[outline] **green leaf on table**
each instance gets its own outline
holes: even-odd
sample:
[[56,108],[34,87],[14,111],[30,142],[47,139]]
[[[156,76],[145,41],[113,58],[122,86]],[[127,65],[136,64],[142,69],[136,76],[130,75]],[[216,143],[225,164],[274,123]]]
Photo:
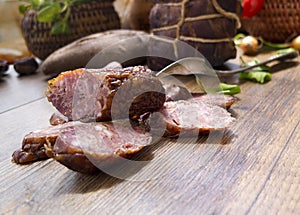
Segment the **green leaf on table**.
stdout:
[[[242,66],[246,67],[247,66],[253,66],[259,63],[260,61],[257,59],[255,59],[247,63],[244,62],[244,60]],[[266,65],[264,65],[256,67],[252,70],[259,71],[269,71],[270,69],[270,67]]]
[[224,94],[229,95],[233,95],[237,94],[241,92],[240,87],[237,85],[222,83],[220,83],[219,86],[221,90],[221,91],[218,92]]
[[253,70],[254,71],[246,72],[241,72],[239,78],[239,80],[248,80],[259,83],[263,84],[266,83],[272,79],[272,75],[268,72],[261,71],[257,71]]
[[62,34],[66,35],[71,33],[71,30],[66,20],[63,20],[56,22],[53,26],[51,30],[51,34],[53,35],[57,35]]
[[38,12],[37,16],[37,20],[40,22],[44,22],[48,23],[52,22],[58,17],[59,17],[61,10],[60,4],[57,2],[56,2],[51,5],[45,7]]
[[282,49],[277,51],[276,54],[279,55],[284,54],[295,51],[295,49],[293,48],[288,48],[286,49]]
[[[265,65],[264,65],[253,68],[251,71],[248,71],[240,72],[239,80],[248,80],[259,83],[263,84],[271,80],[272,79],[272,75],[268,72],[270,69],[270,67]],[[247,63],[244,62],[242,58],[241,59],[243,66],[253,66],[259,63],[260,61],[256,59],[253,60]]]
[[277,49],[281,49],[290,47],[290,43],[274,43],[264,40],[261,36],[259,39],[263,45],[273,48]]
[[237,94],[241,92],[240,86],[236,85],[223,83],[219,83],[219,86],[217,88],[207,89],[209,90],[204,90],[203,86],[198,84],[201,89],[202,90],[206,93],[215,93],[220,94],[233,95]]

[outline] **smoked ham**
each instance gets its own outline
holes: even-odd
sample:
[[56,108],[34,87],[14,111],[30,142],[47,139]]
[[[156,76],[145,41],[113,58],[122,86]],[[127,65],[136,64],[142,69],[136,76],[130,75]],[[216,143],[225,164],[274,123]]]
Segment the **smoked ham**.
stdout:
[[89,123],[69,122],[62,125],[52,126],[32,132],[25,136],[23,142],[22,149],[18,150],[13,153],[13,161],[20,164],[24,164],[51,157],[71,169],[77,171],[84,173],[94,173],[100,171],[93,163],[97,162],[100,165],[110,165],[115,163],[119,157],[128,157],[139,152],[144,147],[151,144],[152,136],[143,129],[132,127],[128,120],[118,120],[113,122],[95,122]]
[[165,101],[165,94],[163,86],[157,77],[153,76],[152,71],[142,66],[136,66],[123,69],[101,69],[97,70],[79,69],[62,73],[57,77],[49,81],[49,86],[46,92],[46,96],[56,109],[70,120],[93,121],[110,121],[111,119],[132,118],[136,118],[147,112],[152,112],[160,110]]

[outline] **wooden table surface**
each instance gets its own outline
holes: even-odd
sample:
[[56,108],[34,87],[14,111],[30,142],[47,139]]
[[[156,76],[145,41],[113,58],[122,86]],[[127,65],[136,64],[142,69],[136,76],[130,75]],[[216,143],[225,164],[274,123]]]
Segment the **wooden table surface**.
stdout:
[[273,80],[264,85],[248,82],[241,84],[242,93],[237,95],[239,101],[230,109],[238,119],[224,134],[214,133],[205,140],[185,139],[174,140],[166,139],[159,142],[151,150],[151,160],[143,166],[127,179],[119,179],[103,173],[96,175],[84,175],[72,171],[50,159],[29,165],[17,165],[11,162],[11,153],[20,147],[23,136],[29,132],[49,125],[48,119],[55,109],[46,101],[44,94],[47,78],[41,74],[30,76],[20,77],[11,69],[8,75],[0,80],[0,118],[1,124],[0,177],[0,214],[192,214],[300,214],[300,65],[285,68],[273,74]]

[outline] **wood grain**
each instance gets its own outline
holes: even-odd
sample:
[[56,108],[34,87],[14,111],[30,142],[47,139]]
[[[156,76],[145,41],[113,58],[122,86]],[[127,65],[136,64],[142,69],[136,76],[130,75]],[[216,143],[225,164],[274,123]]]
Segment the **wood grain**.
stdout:
[[[231,109],[237,120],[230,129],[223,133],[217,132],[212,133],[209,137],[197,139],[193,138],[164,139],[143,151],[144,159],[149,161],[142,164],[137,171],[124,170],[132,177],[125,179],[119,179],[106,174],[90,175],[79,174],[69,170],[53,160],[48,160],[24,166],[16,165],[10,161],[12,152],[21,146],[22,137],[27,133],[33,130],[48,126],[48,120],[54,109],[45,99],[29,89],[28,92],[32,92],[32,98],[28,97],[28,101],[19,103],[3,106],[0,118],[2,124],[0,160],[0,208],[1,214],[142,214],[300,214],[300,148],[299,144],[300,134],[300,66],[279,71],[273,74],[273,81],[263,85],[248,82],[241,85],[242,93],[238,95],[239,100]],[[44,91],[44,83],[38,83],[44,78],[40,77],[31,81],[39,87],[39,91]],[[23,84],[30,88],[32,82],[25,83],[21,80],[14,80],[17,89]],[[15,93],[15,102],[24,94]],[[1,98],[6,99],[4,94],[0,94]],[[9,89],[0,85],[2,89]]]
[[47,86],[47,77],[41,74],[36,74],[28,76],[21,76],[13,70],[13,66],[10,66],[7,76],[0,77],[0,96],[1,100],[0,105],[0,114],[6,111],[22,106],[22,105],[39,99],[45,97],[45,90]]

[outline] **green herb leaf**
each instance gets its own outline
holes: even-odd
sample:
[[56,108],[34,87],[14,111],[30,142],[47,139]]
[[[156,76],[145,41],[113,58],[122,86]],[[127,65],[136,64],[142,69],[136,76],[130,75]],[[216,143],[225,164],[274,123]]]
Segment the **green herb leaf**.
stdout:
[[[239,80],[248,80],[259,83],[263,84],[271,80],[272,76],[268,71],[270,70],[270,67],[265,65],[261,66],[256,67],[250,71],[241,72],[239,78]],[[255,65],[259,63],[259,60],[255,59],[247,63],[246,64],[241,57],[241,60],[243,64],[243,66],[251,66]]]
[[279,49],[286,48],[290,47],[290,44],[288,43],[274,43],[267,41],[260,37],[259,40],[266,46],[273,48]]
[[[269,71],[270,69],[270,67],[266,65],[264,65],[256,67],[252,70],[257,71]],[[241,65],[245,67],[248,66],[253,66],[259,63],[260,61],[257,59],[255,59],[251,61],[247,63],[246,64],[243,60],[243,65]]]
[[244,34],[240,33],[236,35],[233,39],[235,45],[238,46],[239,46],[241,42],[241,38],[242,39],[246,36]]
[[19,11],[21,14],[25,14],[26,11],[32,7],[29,5],[22,4],[20,5],[19,6]]
[[220,83],[219,86],[221,90],[221,91],[218,92],[220,93],[230,95],[234,95],[240,93],[241,91],[239,86],[237,85],[230,84]]
[[213,93],[220,94],[233,95],[237,94],[241,92],[240,87],[237,85],[223,83],[219,83],[219,87],[217,88],[213,88],[206,90],[204,90],[203,86],[197,82],[199,86],[201,89],[202,90],[206,93]]
[[254,71],[246,72],[242,72],[240,73],[239,80],[248,80],[259,83],[263,84],[266,83],[272,79],[272,75],[268,72],[258,71],[252,70]]
[[71,33],[71,30],[69,26],[68,25],[67,20],[63,20],[56,22],[53,26],[51,30],[51,34],[53,35],[57,35],[62,34],[66,35]]
[[284,54],[295,51],[295,49],[293,48],[288,48],[286,49],[282,49],[277,51],[276,54],[279,55]]
[[44,0],[31,0],[31,6],[33,10],[37,10],[41,9],[41,8],[44,4]]
[[38,12],[37,19],[40,22],[44,22],[48,23],[52,22],[58,17],[59,17],[61,9],[60,4],[57,2],[56,2],[51,5],[45,7]]

